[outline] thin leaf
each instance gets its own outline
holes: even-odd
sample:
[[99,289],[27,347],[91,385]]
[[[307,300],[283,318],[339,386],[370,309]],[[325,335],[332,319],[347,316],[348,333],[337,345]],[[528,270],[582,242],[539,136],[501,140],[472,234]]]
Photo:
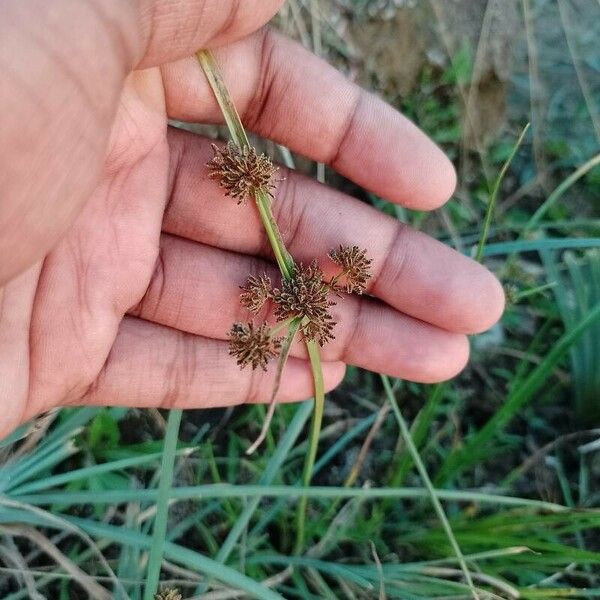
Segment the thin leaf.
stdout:
[[246,455],[252,455],[264,440],[269,430],[276,406],[277,395],[279,391],[282,373],[289,356],[292,345],[301,324],[301,319],[297,318],[290,323],[287,335],[282,345],[278,361],[275,380],[271,394],[267,414],[264,420],[260,434],[255,441],[246,451]]
[[161,466],[160,479],[152,540],[147,569],[147,581],[144,590],[144,600],[153,600],[158,588],[166,536],[169,504],[169,493],[172,485],[177,442],[182,414],[182,410],[170,410],[168,419]]

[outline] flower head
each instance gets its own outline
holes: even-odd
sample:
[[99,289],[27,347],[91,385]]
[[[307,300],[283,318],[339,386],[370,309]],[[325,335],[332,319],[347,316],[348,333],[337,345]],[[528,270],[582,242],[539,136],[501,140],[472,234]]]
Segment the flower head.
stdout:
[[250,276],[245,285],[240,288],[244,291],[240,294],[240,301],[241,305],[250,311],[255,314],[259,312],[264,305],[266,301],[272,297],[272,286],[270,278],[264,275],[258,277]]
[[275,315],[278,320],[284,320],[290,317],[299,316],[304,317],[306,322],[302,325],[303,334],[308,339],[315,340],[322,346],[334,337],[332,331],[335,323],[328,309],[335,304],[329,300],[330,286],[323,281],[323,274],[315,260],[307,267],[298,264],[291,279],[282,281],[281,289],[272,289],[272,299],[275,304]]
[[240,149],[236,144],[230,141],[225,147],[219,147],[213,143],[214,157],[208,162],[209,177],[218,180],[220,184],[226,191],[226,195],[233,197],[240,203],[252,196],[259,190],[263,190],[272,196],[271,190],[275,187],[272,181],[277,169],[267,155],[263,154],[259,155],[253,147]]
[[177,589],[167,589],[155,595],[155,600],[182,600],[182,596]]
[[238,365],[242,368],[249,364],[255,369],[260,366],[265,371],[270,359],[275,358],[278,354],[281,348],[281,339],[272,337],[269,326],[265,323],[255,326],[252,322],[246,323],[234,323],[229,333],[229,354],[235,357]]
[[513,284],[505,284],[503,287],[506,301],[507,305],[513,305],[517,303],[519,295],[519,290],[517,286]]
[[344,288],[347,293],[353,293],[362,294],[366,289],[366,285],[371,276],[369,269],[372,261],[366,257],[366,251],[361,249],[357,246],[344,246],[340,245],[338,249],[332,250],[329,254],[330,259],[342,269],[340,276],[344,276],[345,280]]

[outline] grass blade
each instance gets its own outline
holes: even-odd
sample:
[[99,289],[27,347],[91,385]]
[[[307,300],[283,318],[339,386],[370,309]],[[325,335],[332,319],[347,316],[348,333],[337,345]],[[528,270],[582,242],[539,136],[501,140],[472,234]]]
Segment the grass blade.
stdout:
[[[245,592],[251,596],[260,600],[284,600],[280,595],[229,567],[218,563],[194,551],[167,541],[164,545],[165,558],[175,561],[189,568],[203,573],[209,577]],[[125,528],[76,517],[68,517],[68,521],[72,523],[90,535],[111,540],[112,542],[148,549],[153,547],[153,539],[143,534],[129,530]]]
[[[277,475],[285,460],[301,432],[313,409],[312,401],[306,401],[300,405],[278,445],[276,450],[269,460],[264,471],[259,480],[259,485],[269,485]],[[226,562],[253,515],[258,507],[262,497],[256,496],[247,504],[228,534],[215,558],[217,562],[224,564]],[[199,595],[206,592],[207,584],[202,584],[195,593]]]
[[[429,493],[425,488],[417,487],[387,488],[352,488],[333,486],[313,486],[309,487],[276,485],[236,485],[223,483],[170,488],[169,500],[193,500],[247,498],[261,497],[294,499],[303,497],[328,499],[349,498],[373,499],[380,498],[407,499],[426,499]],[[64,491],[26,496],[15,496],[12,501],[26,503],[32,506],[56,504],[63,506],[71,506],[79,504],[118,504],[136,501],[143,502],[154,502],[158,496],[158,490],[154,489],[132,490],[87,491],[79,492]],[[568,508],[556,503],[504,495],[480,492],[476,490],[456,490],[436,489],[437,498],[450,501],[520,507],[552,512],[563,512]],[[0,505],[4,501],[0,495]]]
[[[309,438],[309,449],[304,464],[302,478],[302,482],[305,487],[309,487],[315,462],[322,423],[325,395],[320,356],[317,344],[313,341],[307,341],[306,346],[308,351],[315,388],[314,410]],[[298,505],[296,517],[296,539],[294,553],[298,554],[302,552],[305,540],[305,523],[308,498],[302,495]]]
[[167,526],[169,503],[169,494],[172,484],[177,442],[182,414],[182,410],[171,410],[169,414],[166,431],[161,468],[156,511],[151,548],[148,560],[147,575],[147,580],[143,595],[144,600],[153,600],[154,596],[158,589],[160,574],[163,558]]
[[549,238],[534,240],[519,240],[490,244],[484,249],[483,256],[486,257],[503,255],[524,252],[548,250],[577,249],[600,247],[600,238],[597,237],[593,238]]
[[561,182],[529,219],[520,236],[522,238],[538,224],[548,211],[562,196],[569,189],[580,179],[595,167],[600,164],[600,154],[597,154],[577,169],[569,176]]
[[475,260],[479,262],[482,260],[485,245],[487,241],[500,187],[508,169],[521,145],[530,126],[528,122],[523,129],[504,164],[501,168],[495,180],[485,213],[483,227],[475,255]]

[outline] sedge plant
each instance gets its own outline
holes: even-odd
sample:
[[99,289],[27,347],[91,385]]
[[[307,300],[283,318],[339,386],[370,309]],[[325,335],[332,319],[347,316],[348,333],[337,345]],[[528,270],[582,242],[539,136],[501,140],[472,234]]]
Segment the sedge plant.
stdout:
[[[273,283],[267,275],[250,276],[242,289],[239,302],[255,319],[268,303],[272,304],[277,325],[272,327],[265,321],[258,324],[253,321],[234,323],[229,331],[230,353],[241,368],[247,367],[266,369],[269,361],[278,357],[277,371],[267,414],[260,435],[247,452],[251,455],[265,438],[274,412],[281,375],[293,343],[298,336],[302,338],[308,353],[314,384],[314,409],[309,438],[309,446],[303,467],[302,484],[307,487],[310,483],[315,462],[324,406],[324,386],[319,349],[333,338],[334,321],[329,309],[335,304],[330,297],[354,293],[362,294],[370,277],[369,267],[371,262],[365,251],[356,246],[340,246],[329,253],[329,259],[339,267],[339,272],[327,281],[316,260],[307,265],[295,262],[285,244],[271,209],[277,169],[266,155],[258,153],[249,140],[214,57],[209,51],[202,50],[197,53],[197,57],[223,114],[231,139],[224,147],[213,146],[214,156],[208,164],[209,176],[218,182],[227,195],[241,203],[250,200],[255,203],[281,275],[280,283]],[[302,495],[298,504],[295,554],[303,551],[307,497]]]

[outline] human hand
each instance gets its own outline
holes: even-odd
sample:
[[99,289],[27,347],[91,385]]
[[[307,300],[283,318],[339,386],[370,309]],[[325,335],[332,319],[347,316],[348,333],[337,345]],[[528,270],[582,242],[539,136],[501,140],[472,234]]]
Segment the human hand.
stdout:
[[[456,174],[440,150],[412,124],[380,100],[348,82],[332,68],[291,41],[262,26],[278,8],[282,0],[130,0],[5,0],[0,7],[0,191],[0,400],[5,407],[0,436],[32,416],[59,405],[100,404],[197,408],[268,400],[274,374],[239,369],[228,354],[225,336],[233,320],[248,320],[239,307],[239,287],[249,274],[276,273],[254,206],[226,199],[204,167],[212,154],[209,140],[167,126],[167,118],[209,123],[219,122],[221,114],[193,53],[200,47],[213,47],[247,128],[331,167],[378,195],[409,208],[429,210],[440,206],[453,192]],[[336,339],[323,349],[325,383],[329,390],[342,380],[345,362],[415,381],[432,382],[450,378],[463,368],[468,356],[467,334],[485,330],[500,317],[504,300],[500,285],[485,268],[359,201],[298,174],[283,171],[272,206],[287,246],[295,258],[306,263],[342,243],[364,247],[373,261],[369,297],[347,298],[333,309]],[[284,371],[280,395],[282,402],[308,397],[313,392],[310,371],[299,344]]]

